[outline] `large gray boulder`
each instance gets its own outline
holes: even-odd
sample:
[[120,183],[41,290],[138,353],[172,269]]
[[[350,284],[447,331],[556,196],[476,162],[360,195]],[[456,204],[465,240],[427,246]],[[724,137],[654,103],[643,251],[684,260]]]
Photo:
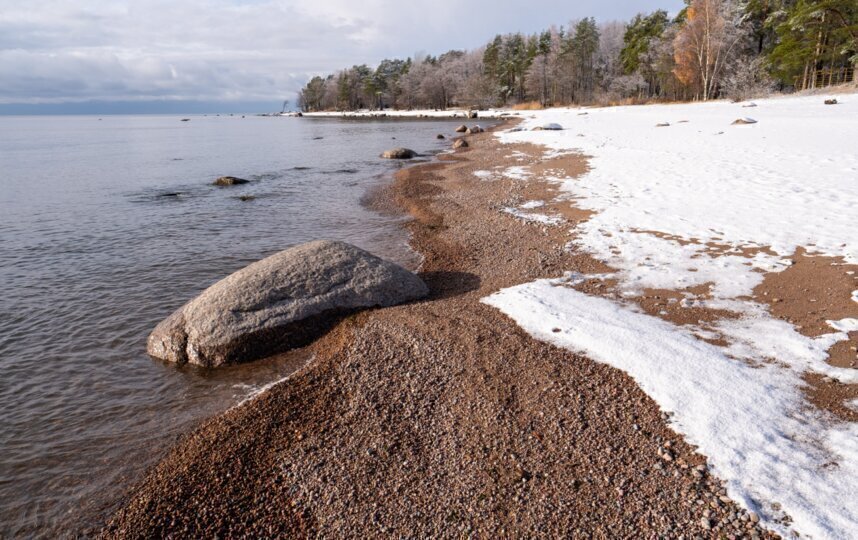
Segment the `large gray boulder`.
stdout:
[[389,306],[421,298],[428,294],[428,288],[420,278],[403,268],[346,243],[334,241],[316,241],[291,248],[254,263],[214,284],[159,324],[148,337],[147,350],[151,356],[169,361],[213,367],[257,359],[307,344],[330,328],[344,315],[365,308]]

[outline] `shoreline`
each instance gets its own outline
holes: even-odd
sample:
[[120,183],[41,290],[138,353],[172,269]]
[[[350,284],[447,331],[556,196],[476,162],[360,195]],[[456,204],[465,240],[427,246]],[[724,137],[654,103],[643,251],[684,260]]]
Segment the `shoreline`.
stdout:
[[[475,535],[582,534],[613,535],[694,533],[717,537],[741,510],[724,495],[722,484],[706,472],[705,460],[668,427],[656,404],[623,372],[534,339],[481,299],[501,289],[540,278],[556,277],[570,267],[589,273],[600,270],[598,260],[564,250],[566,229],[534,222],[503,210],[558,187],[542,180],[484,179],[474,174],[502,162],[515,167],[523,154],[540,161],[543,150],[532,145],[502,145],[490,132],[466,137],[473,147],[398,171],[393,183],[376,195],[374,204],[406,211],[413,249],[424,256],[420,274],[433,291],[426,301],[353,315],[309,348],[315,359],[256,398],[206,422],[184,437],[130,494],[102,532],[107,537],[165,535],[243,535],[392,534],[446,536]],[[586,159],[575,154],[546,159],[543,166],[580,176],[586,169]],[[586,219],[586,215],[567,208],[566,220]]]

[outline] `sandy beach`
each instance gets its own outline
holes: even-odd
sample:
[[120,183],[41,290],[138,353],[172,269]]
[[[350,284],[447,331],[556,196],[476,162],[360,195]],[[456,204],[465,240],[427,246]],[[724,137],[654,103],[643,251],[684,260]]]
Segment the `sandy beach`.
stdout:
[[[165,536],[463,537],[580,536],[594,537],[723,536],[767,537],[754,515],[732,503],[719,479],[708,474],[706,460],[668,426],[668,416],[623,372],[531,337],[482,299],[502,289],[539,278],[555,277],[572,268],[587,275],[606,271],[605,265],[583,253],[566,249],[568,230],[508,212],[528,199],[549,198],[559,187],[541,179],[540,170],[574,177],[587,171],[587,157],[569,154],[546,160],[539,146],[501,144],[491,132],[467,137],[472,147],[399,172],[393,184],[375,195],[373,204],[382,211],[407,211],[413,247],[425,257],[419,273],[432,288],[429,300],[352,316],[307,350],[314,358],[293,376],[250,401],[208,421],[180,441],[142,483],[134,488],[100,534],[109,538]],[[500,165],[512,167],[532,164],[528,182],[506,177],[488,179],[477,173]],[[559,204],[556,209],[568,221],[586,220],[589,213]]]

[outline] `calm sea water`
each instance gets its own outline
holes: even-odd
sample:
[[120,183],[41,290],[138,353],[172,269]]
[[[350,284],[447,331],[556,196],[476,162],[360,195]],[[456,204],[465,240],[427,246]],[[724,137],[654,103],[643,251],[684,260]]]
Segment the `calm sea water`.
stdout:
[[[399,164],[378,159],[379,152],[394,146],[407,146],[424,153],[446,146],[434,134],[451,133],[457,121],[355,121],[239,116],[193,116],[189,123],[171,116],[41,117],[0,117],[0,457],[0,536],[66,536],[91,525],[178,437],[202,419],[233,406],[258,387],[289,374],[304,361],[298,354],[210,372],[155,361],[145,354],[145,336],[160,320],[212,283],[255,260],[298,243],[321,238],[343,239],[411,267],[416,262],[396,217],[379,215],[359,204],[368,189],[387,181]],[[249,185],[218,189],[210,183],[222,174],[252,179]]]

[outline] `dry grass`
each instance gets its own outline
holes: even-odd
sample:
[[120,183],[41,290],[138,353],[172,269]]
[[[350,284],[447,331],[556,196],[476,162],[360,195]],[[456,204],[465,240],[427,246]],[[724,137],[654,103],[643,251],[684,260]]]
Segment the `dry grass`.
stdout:
[[526,102],[516,104],[512,106],[512,109],[517,111],[540,110],[544,108],[540,102],[536,101],[532,101]]

